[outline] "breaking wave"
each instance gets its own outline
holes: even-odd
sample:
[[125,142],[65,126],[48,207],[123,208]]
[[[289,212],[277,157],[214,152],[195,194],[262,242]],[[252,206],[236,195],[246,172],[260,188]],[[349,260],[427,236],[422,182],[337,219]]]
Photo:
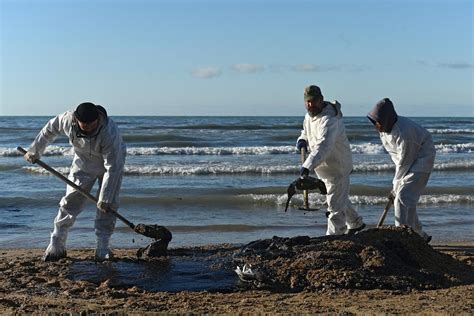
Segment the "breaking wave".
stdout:
[[[222,164],[217,165],[213,164],[189,165],[147,165],[143,166],[137,165],[126,165],[124,174],[130,176],[153,176],[178,175],[182,176],[191,175],[236,175],[240,174],[255,175],[297,174],[300,167],[299,165],[275,165],[271,166]],[[460,161],[435,163],[434,170],[441,171],[451,171],[474,170],[474,160],[468,160],[466,161]],[[354,164],[354,172],[368,172],[395,171],[393,163],[383,164],[375,162],[368,162],[366,163]],[[24,166],[23,169],[35,174],[49,174],[49,172],[40,167],[32,166]],[[69,173],[69,167],[56,167],[56,170],[65,175]]]
[[[297,152],[294,146],[253,146],[231,147],[201,147],[189,146],[187,147],[127,147],[127,154],[130,156],[139,156],[168,155],[265,155],[292,154]],[[435,145],[437,153],[469,153],[474,152],[474,143],[465,143],[463,144],[440,144]],[[381,144],[369,143],[351,145],[351,151],[355,154],[381,154],[386,152]],[[70,147],[52,145],[47,147],[44,156],[73,156],[74,150]],[[0,148],[0,156],[7,157],[18,157],[22,155],[14,148]]]
[[469,153],[474,152],[474,143],[467,143],[465,144],[443,144],[435,145],[436,151],[436,152],[441,153]]
[[[445,204],[470,204],[474,203],[474,196],[470,195],[440,194],[442,195],[422,195],[418,203],[422,205]],[[286,194],[266,194],[262,195],[252,194],[242,196],[242,197],[253,200],[256,204],[275,204],[280,206],[284,206],[287,198]],[[387,202],[387,198],[379,196],[353,195],[350,198],[352,204],[357,205],[385,205]],[[324,206],[326,201],[325,196],[317,194],[309,194],[309,201],[311,205],[320,206]],[[295,205],[301,205],[303,202],[303,198],[302,194],[297,194],[292,198],[291,203]]]
[[474,130],[472,129],[428,129],[428,131],[432,134],[474,134]]

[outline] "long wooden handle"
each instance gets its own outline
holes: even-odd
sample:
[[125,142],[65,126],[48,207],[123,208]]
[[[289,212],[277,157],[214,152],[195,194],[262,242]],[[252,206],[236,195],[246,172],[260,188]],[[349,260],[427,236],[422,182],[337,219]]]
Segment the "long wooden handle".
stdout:
[[[86,192],[79,186],[65,177],[60,173],[50,166],[39,159],[35,159],[34,163],[39,165],[61,180],[66,183],[88,199],[96,204],[98,202],[97,198],[90,194],[91,193]],[[109,208],[109,209],[105,211],[112,213],[118,218],[131,228],[134,229],[135,225],[122,216],[118,212],[114,210]],[[24,155],[28,152],[18,145],[17,150]]]
[[380,228],[383,224],[388,212],[392,205],[394,201],[394,198],[392,194],[390,194],[388,198],[388,200],[381,216],[377,225],[377,228]]
[[[304,190],[303,192],[304,202],[304,208],[309,209],[309,195],[308,190]],[[302,165],[305,161],[306,159],[306,151],[305,147],[302,147],[300,153],[301,157],[301,161]]]

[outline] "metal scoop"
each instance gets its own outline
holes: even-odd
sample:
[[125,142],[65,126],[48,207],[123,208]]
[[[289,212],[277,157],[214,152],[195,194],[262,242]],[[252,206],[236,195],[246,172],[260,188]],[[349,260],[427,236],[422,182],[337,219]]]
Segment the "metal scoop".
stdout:
[[287,200],[285,209],[285,213],[287,211],[290,201],[294,194],[296,194],[297,190],[307,191],[312,190],[318,190],[322,194],[327,194],[327,190],[325,185],[323,181],[313,177],[308,176],[304,177],[300,177],[294,181],[290,184],[287,190]]

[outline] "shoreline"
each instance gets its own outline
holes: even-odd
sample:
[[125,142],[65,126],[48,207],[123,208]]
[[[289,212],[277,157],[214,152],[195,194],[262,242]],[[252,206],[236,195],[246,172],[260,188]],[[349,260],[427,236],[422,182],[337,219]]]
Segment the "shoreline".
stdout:
[[[435,240],[437,241],[432,241],[428,244],[432,247],[439,250],[448,250],[451,248],[454,250],[458,248],[460,249],[463,248],[468,249],[465,251],[471,251],[470,248],[474,248],[474,240],[449,241]],[[241,247],[245,245],[245,243],[212,243],[199,245],[183,246],[179,246],[173,247],[172,242],[168,249],[169,250],[174,250],[194,248],[211,248],[223,246],[226,247]],[[46,245],[44,248],[38,247],[0,247],[0,252],[4,251],[27,250],[35,251],[38,250],[46,250]],[[112,241],[112,250],[118,249],[121,250],[137,250],[141,247],[133,245],[127,246],[114,247]],[[91,246],[77,247],[67,247],[67,249],[77,250],[81,250],[94,249],[93,242]],[[325,237],[323,236],[317,236],[314,238],[321,237]],[[152,240],[150,238],[150,243]]]

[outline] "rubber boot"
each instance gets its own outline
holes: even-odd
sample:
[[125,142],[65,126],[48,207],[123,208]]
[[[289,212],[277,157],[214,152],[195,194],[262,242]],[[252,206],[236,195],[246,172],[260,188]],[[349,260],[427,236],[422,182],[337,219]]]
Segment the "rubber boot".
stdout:
[[100,262],[113,259],[113,254],[109,246],[110,236],[100,236],[102,237],[97,237],[97,245],[95,253],[95,261]]
[[43,256],[43,261],[48,262],[56,261],[67,256],[65,244],[66,244],[67,235],[67,231],[62,229],[55,228],[51,235],[50,242]]

